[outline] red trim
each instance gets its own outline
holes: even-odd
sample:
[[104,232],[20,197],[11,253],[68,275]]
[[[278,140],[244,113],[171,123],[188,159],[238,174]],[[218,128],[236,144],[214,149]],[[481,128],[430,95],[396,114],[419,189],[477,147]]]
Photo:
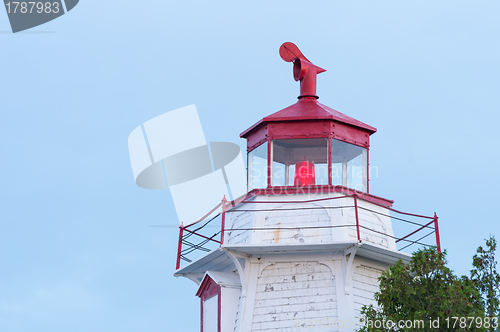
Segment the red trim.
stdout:
[[183,232],[184,228],[182,222],[179,228],[179,236],[178,249],[176,266],[176,270],[178,270],[180,267],[181,254],[182,248],[182,244]]
[[398,239],[396,242],[396,243],[407,238],[423,229],[427,227],[434,222],[435,224],[435,220],[434,220],[430,222],[423,226],[422,226],[418,229],[403,237]]
[[183,229],[188,232],[201,237],[206,239],[220,244],[221,242],[214,239],[200,234],[190,230],[186,228]]
[[206,275],[205,276],[196,294],[196,296],[200,297],[201,307],[201,332],[203,332],[203,323],[204,319],[203,314],[203,302],[207,299],[211,298],[213,296],[218,295],[218,332],[222,331],[221,330],[221,288],[210,276]]
[[272,186],[272,173],[271,175],[272,167],[271,152],[272,146],[271,141],[269,138],[267,141],[268,152],[267,150],[267,186],[270,187]]
[[367,147],[367,163],[366,168],[367,166],[366,173],[366,178],[367,176],[366,183],[366,192],[369,193],[369,183],[370,179],[369,172],[369,147]]
[[247,193],[243,195],[230,202],[227,203],[226,207],[226,211],[231,208],[236,206],[244,201],[251,196]]
[[332,137],[329,137],[328,140],[328,185],[332,185]]
[[[344,198],[343,196],[340,196],[336,197],[330,197],[318,199],[307,200],[295,201],[297,200],[289,201],[251,201],[245,200],[240,203],[257,204],[261,203],[263,204],[267,204],[271,203],[276,204],[287,204],[292,203],[296,204],[301,203],[308,203],[321,201],[330,200],[334,200]],[[251,198],[251,196],[248,197]]]
[[218,332],[221,332],[221,288],[219,285],[218,298]]
[[435,229],[436,243],[438,252],[441,253],[440,237],[439,232],[438,221],[438,217],[436,213],[434,213],[434,218],[433,218]]
[[341,141],[366,148],[370,146],[369,139],[369,133],[359,128],[350,125],[329,120],[317,120],[291,121],[274,122],[260,127],[247,136],[247,152],[251,151],[270,139],[291,139],[314,138],[334,138]]
[[222,206],[221,229],[221,233],[220,244],[222,245],[224,242],[225,224],[225,216],[227,201],[225,195],[224,196],[222,200]]
[[197,292],[198,293],[194,294],[202,299],[206,299],[209,298],[218,293],[218,291],[220,287],[208,274],[206,274],[198,288]]
[[299,121],[277,122],[272,123],[268,124],[268,135],[273,139],[301,138],[312,137],[326,137],[331,134],[331,130],[330,125],[333,122],[326,120],[308,120],[306,121]]
[[[322,186],[300,187],[273,187],[265,189],[255,189],[249,192],[248,196],[278,195],[312,194],[325,193],[342,193],[351,196],[355,193],[358,195],[358,198],[381,206],[389,208],[393,205],[394,201],[380,197],[367,193],[359,192],[353,189],[341,186],[320,185]],[[394,210],[396,212],[400,212],[395,210]]]
[[266,125],[262,125],[262,126],[258,128],[255,132],[253,132],[251,136],[247,137],[247,152],[248,152],[259,146],[265,142],[267,140],[268,136],[268,126]]
[[257,129],[262,125],[264,124],[264,119],[261,119],[250,127],[246,129],[246,130],[241,133],[240,134],[240,138],[246,138],[247,134]]
[[333,131],[333,138],[362,147],[368,148],[370,144],[369,140],[370,138],[368,133],[359,129],[346,124],[338,123],[334,123],[332,133]]
[[357,237],[359,243],[360,241],[361,243],[360,230],[359,220],[358,211],[357,196],[359,196],[355,193],[353,195],[355,214],[356,222]]
[[426,216],[414,214],[403,212],[396,210],[392,208],[387,208],[391,211],[393,211],[401,214],[406,215],[417,217],[429,219],[433,219],[433,217]]

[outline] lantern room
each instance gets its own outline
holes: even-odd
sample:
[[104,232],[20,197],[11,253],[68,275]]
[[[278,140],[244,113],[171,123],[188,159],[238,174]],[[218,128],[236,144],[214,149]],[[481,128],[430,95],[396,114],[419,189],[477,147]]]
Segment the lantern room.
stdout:
[[300,94],[296,103],[261,120],[239,135],[247,140],[248,164],[248,191],[271,189],[271,193],[285,189],[318,189],[322,191],[331,191],[331,189],[351,189],[365,193],[369,193],[369,136],[376,132],[375,128],[354,119],[318,102],[316,92],[316,75],[326,70],[312,64],[293,43],[284,43],[280,49],[280,55],[286,62],[293,62],[294,79],[300,82]]
[[[401,250],[415,244],[427,245],[419,241],[435,232],[438,252],[440,245],[437,215],[433,217],[397,211],[391,207],[394,201],[369,194],[369,157],[370,137],[376,129],[318,102],[316,91],[316,76],[325,70],[311,63],[293,43],[285,43],[280,48],[280,55],[286,62],[293,62],[293,77],[300,82],[300,93],[296,103],[262,119],[241,134],[247,141],[247,175],[248,193],[230,202],[225,199],[197,222],[180,227],[175,276],[188,277],[199,285],[197,294],[201,303],[201,332],[289,331],[302,327],[310,327],[314,330],[354,331],[358,326],[346,323],[356,321],[361,317],[363,306],[376,305],[372,295],[380,289],[378,279],[389,266],[402,259],[406,264],[412,256],[398,250],[398,246],[404,245]],[[411,225],[410,233],[401,237],[393,231],[393,221]],[[192,260],[185,256],[196,250],[204,251],[203,256]],[[214,234],[213,229],[200,233],[205,227],[216,226],[220,219],[220,232]],[[212,250],[204,245],[217,242],[220,246]],[[316,326],[318,321],[323,322],[326,317],[332,324]],[[179,266],[182,259],[189,263],[185,266]],[[222,212],[213,216],[220,206]],[[427,235],[416,234],[424,230]]]

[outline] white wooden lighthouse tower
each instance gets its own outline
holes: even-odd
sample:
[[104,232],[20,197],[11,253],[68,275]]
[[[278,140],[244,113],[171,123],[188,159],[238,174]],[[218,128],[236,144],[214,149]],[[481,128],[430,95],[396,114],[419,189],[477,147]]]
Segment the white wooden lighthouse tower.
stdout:
[[[293,43],[284,43],[279,50],[284,61],[294,62],[293,71],[295,80],[300,82],[300,95],[296,103],[259,121],[240,135],[247,140],[248,162],[248,195],[234,202],[223,203],[221,243],[219,247],[176,271],[175,275],[186,277],[196,282],[201,303],[201,332],[334,331],[355,331],[362,305],[374,304],[373,295],[378,289],[378,278],[384,269],[398,260],[409,261],[410,255],[396,250],[396,240],[391,223],[392,201],[369,194],[369,157],[370,137],[377,129],[319,103],[316,94],[316,75],[324,71],[307,60]],[[430,217],[429,228],[432,223],[437,227],[437,217]]]

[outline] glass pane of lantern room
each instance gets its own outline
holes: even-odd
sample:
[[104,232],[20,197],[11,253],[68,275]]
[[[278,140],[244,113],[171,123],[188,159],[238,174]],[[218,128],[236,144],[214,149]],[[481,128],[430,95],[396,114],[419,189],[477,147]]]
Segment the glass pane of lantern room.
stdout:
[[267,142],[249,152],[248,157],[248,190],[267,188],[267,157],[268,151],[267,146],[268,146]]
[[344,142],[332,138],[332,185],[339,185],[366,192],[367,182],[367,149],[362,147]]
[[312,138],[310,139],[295,139],[273,140],[272,145],[273,170],[272,183],[273,186],[297,186],[328,185],[328,140],[325,138]]

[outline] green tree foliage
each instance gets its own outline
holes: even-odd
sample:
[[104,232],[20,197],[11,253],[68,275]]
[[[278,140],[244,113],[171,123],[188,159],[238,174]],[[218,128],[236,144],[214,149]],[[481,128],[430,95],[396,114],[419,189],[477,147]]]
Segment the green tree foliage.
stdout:
[[495,259],[495,254],[497,243],[494,237],[490,235],[490,238],[486,240],[486,248],[480,246],[477,250],[473,258],[473,268],[471,271],[471,279],[474,283],[480,294],[486,316],[491,317],[499,317],[500,311],[500,275],[497,270],[497,263]]
[[[400,260],[380,276],[380,291],[374,295],[379,307],[364,307],[362,313],[365,323],[360,330],[364,332],[385,331],[485,331],[481,318],[485,315],[480,293],[476,287],[476,282],[466,277],[458,278],[446,265],[446,252],[440,254],[433,248],[425,248],[414,253],[409,264],[405,264]],[[450,317],[480,317],[481,324],[474,323],[469,325],[469,321],[465,321],[467,328],[463,328],[464,324],[455,321]],[[405,327],[392,326],[392,323],[399,324],[399,322],[411,322]]]

